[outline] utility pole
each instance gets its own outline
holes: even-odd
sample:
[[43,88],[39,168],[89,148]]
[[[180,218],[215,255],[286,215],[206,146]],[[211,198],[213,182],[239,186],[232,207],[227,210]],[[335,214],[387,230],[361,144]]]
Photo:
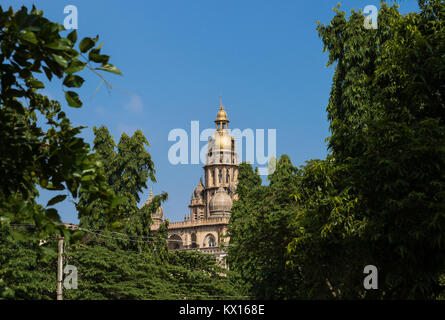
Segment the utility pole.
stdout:
[[57,300],[63,300],[62,295],[62,282],[63,264],[63,255],[62,257],[63,251],[63,242],[64,238],[59,236],[58,241],[58,260],[57,279]]

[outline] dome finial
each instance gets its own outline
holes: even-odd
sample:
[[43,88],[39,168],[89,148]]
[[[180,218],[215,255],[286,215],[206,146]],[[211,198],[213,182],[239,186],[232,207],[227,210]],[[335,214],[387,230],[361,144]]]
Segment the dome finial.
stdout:
[[222,104],[222,96],[220,96],[219,111],[218,109],[217,118],[215,121],[215,123],[223,122],[224,123],[228,123],[229,121],[227,117],[227,115],[223,105]]

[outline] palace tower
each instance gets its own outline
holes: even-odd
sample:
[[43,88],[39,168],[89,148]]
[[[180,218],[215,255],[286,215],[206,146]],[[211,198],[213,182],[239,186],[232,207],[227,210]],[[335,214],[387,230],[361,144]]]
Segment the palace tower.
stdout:
[[[201,178],[192,194],[189,206],[190,211],[181,222],[171,222],[168,229],[169,249],[174,250],[196,250],[213,254],[224,264],[224,246],[228,244],[229,239],[225,236],[227,232],[227,227],[233,202],[238,197],[235,193],[238,181],[238,156],[235,150],[235,140],[230,134],[228,129],[229,119],[220,98],[219,108],[215,122],[215,132],[209,140],[206,161],[204,168],[204,184]],[[163,211],[160,207],[153,215],[153,231],[158,228],[163,219]],[[149,203],[152,198],[152,193],[149,198],[146,203]]]

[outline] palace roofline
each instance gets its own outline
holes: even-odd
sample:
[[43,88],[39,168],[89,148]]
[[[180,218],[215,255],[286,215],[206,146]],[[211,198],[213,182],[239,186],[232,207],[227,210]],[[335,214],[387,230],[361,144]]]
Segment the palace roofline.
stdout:
[[200,220],[196,221],[190,220],[185,221],[173,222],[169,223],[168,229],[170,230],[177,229],[186,228],[197,226],[217,225],[224,224],[224,225],[228,224],[229,220],[230,220],[230,216],[226,216],[228,217],[212,217],[204,220]]

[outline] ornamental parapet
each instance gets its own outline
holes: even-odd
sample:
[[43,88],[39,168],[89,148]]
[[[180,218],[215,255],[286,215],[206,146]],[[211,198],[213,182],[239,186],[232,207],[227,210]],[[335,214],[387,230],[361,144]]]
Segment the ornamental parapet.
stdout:
[[200,220],[194,221],[190,220],[177,222],[170,222],[168,228],[169,230],[174,229],[187,228],[191,227],[204,226],[211,225],[228,224],[230,219],[230,217],[214,217],[216,218],[211,218]]
[[222,255],[226,254],[226,250],[225,252],[224,247],[203,247],[199,248],[182,248],[177,250],[184,251],[197,251],[205,253],[214,254],[218,254]]

